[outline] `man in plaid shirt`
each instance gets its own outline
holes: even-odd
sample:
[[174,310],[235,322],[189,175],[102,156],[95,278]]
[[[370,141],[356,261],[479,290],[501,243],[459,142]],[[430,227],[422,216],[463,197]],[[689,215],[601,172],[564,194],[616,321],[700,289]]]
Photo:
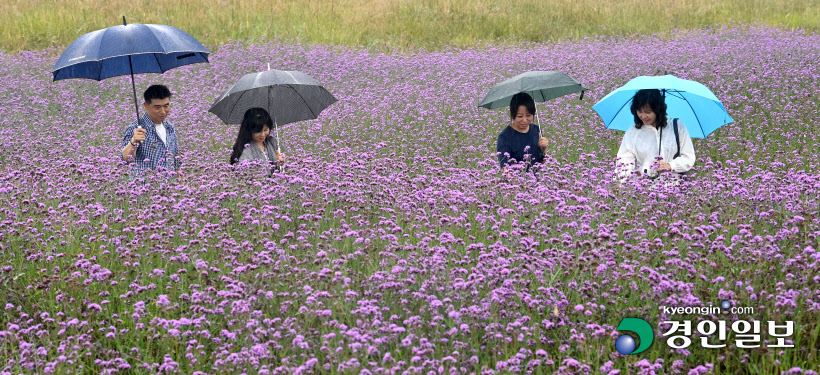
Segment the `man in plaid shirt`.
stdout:
[[168,171],[176,171],[181,163],[176,160],[179,150],[177,134],[174,127],[167,119],[170,109],[170,100],[172,95],[169,89],[163,85],[151,85],[144,93],[144,101],[145,114],[139,120],[132,123],[127,127],[122,142],[122,158],[129,164],[133,163],[131,177],[142,177],[147,170]]

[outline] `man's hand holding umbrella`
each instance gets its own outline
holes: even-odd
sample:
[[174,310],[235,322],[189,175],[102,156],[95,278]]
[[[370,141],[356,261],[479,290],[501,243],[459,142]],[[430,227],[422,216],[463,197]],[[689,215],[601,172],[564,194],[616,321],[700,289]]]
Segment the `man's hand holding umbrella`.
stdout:
[[131,143],[134,144],[143,142],[145,139],[147,131],[143,128],[139,127],[138,128],[134,130],[134,135],[132,136]]
[[140,126],[135,129],[131,139],[128,145],[122,151],[124,160],[128,160],[133,161],[135,157],[137,147],[145,140],[147,131]]

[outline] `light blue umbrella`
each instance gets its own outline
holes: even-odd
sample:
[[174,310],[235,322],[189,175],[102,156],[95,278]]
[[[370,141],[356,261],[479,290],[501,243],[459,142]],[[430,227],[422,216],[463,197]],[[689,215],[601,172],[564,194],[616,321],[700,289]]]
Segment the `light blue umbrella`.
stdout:
[[610,93],[592,107],[603,120],[607,129],[615,129],[625,131],[635,124],[634,117],[630,110],[632,99],[637,91],[644,89],[659,89],[664,94],[668,118],[679,118],[686,126],[691,138],[704,138],[723,125],[734,122],[727,112],[724,106],[708,88],[702,84],[694,81],[681,79],[670,75],[662,76],[641,76],[633,79],[623,86]]

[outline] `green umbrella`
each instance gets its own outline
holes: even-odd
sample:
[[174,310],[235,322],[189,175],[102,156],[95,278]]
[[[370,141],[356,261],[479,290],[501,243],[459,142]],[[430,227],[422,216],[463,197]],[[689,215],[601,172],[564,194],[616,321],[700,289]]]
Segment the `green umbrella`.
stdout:
[[565,95],[581,92],[580,100],[583,98],[583,92],[588,89],[575,79],[561,72],[555,71],[531,71],[519,75],[509,79],[493,87],[487,94],[478,106],[485,108],[494,109],[509,106],[512,96],[519,93],[524,92],[532,96],[535,102],[544,102]]

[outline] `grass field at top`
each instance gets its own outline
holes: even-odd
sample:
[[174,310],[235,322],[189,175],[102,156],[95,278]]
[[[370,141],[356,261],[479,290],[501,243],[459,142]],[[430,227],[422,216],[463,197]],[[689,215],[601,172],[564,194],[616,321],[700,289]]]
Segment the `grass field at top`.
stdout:
[[122,0],[101,1],[83,0],[12,0],[0,2],[0,48],[12,50],[30,50],[53,46],[65,46],[84,33],[120,24],[124,15],[130,23],[168,24],[181,28],[208,46],[217,46],[229,40],[255,41],[277,39],[293,42],[373,47],[436,48],[447,45],[463,45],[509,38],[535,42],[604,34],[647,34],[679,28],[690,29],[733,22],[766,24],[780,27],[816,30],[820,27],[820,2],[813,0],[643,0],[596,1],[590,0],[492,0],[372,0],[246,0],[240,1],[186,0],[167,2],[138,2]]

